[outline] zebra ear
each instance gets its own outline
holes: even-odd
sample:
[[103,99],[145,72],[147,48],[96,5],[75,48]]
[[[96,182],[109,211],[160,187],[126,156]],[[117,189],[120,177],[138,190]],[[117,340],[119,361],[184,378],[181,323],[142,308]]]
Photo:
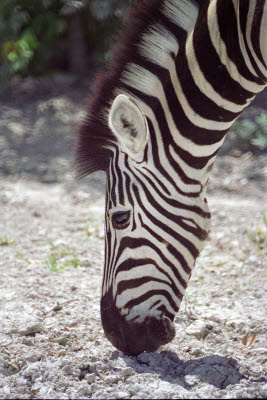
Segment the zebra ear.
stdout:
[[109,126],[114,134],[122,145],[132,157],[137,156],[144,148],[148,138],[148,128],[146,119],[143,113],[139,107],[130,99],[124,95],[118,95],[115,99],[111,107],[109,115]]

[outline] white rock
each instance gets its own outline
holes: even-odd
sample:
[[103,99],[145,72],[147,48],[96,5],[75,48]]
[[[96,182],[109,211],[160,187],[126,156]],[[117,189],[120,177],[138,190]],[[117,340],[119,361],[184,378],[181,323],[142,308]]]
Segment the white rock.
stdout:
[[95,382],[95,378],[96,376],[93,372],[92,374],[88,374],[86,375],[86,379],[89,384],[91,384]]
[[192,335],[194,336],[198,339],[202,339],[208,334],[209,330],[206,323],[205,322],[201,320],[196,320],[198,321],[194,321],[186,330],[186,332],[188,335]]
[[43,327],[42,323],[39,321],[35,321],[30,323],[24,327],[19,329],[18,332],[21,335],[26,336],[34,333],[38,333],[42,331]]

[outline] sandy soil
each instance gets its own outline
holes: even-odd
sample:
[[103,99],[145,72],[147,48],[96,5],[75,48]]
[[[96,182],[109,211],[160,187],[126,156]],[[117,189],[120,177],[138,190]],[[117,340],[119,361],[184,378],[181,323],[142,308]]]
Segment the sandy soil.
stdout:
[[[104,195],[104,175],[98,174],[76,183],[72,176],[68,147],[71,142],[71,123],[79,120],[82,114],[78,93],[68,98],[60,92],[40,99],[39,95],[34,96],[34,86],[29,84],[14,102],[14,96],[2,103],[0,121],[2,161],[0,169],[0,398],[64,398],[68,399],[89,398],[267,398],[266,333],[266,261],[267,251],[263,244],[266,227],[262,218],[266,210],[266,198],[267,156],[255,158],[250,153],[239,157],[221,156],[215,165],[209,188],[209,202],[212,213],[212,226],[208,244],[199,258],[179,313],[175,319],[176,339],[155,353],[144,353],[136,357],[129,357],[116,350],[106,339],[101,326],[99,306],[104,252],[103,229]],[[250,346],[241,343],[247,332],[250,340],[256,334],[256,342]],[[73,81],[64,79],[63,87],[71,87]]]

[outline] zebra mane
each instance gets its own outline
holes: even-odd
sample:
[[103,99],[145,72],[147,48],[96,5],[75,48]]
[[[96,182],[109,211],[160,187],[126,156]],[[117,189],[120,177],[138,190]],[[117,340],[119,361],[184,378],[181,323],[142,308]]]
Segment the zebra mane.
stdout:
[[[142,58],[151,62],[157,62],[156,58],[159,52],[165,53],[162,58],[164,63],[164,56],[176,55],[172,43],[185,40],[187,32],[193,29],[198,13],[198,3],[206,3],[206,0],[139,0],[135,6],[130,10],[125,24],[120,34],[111,58],[107,63],[103,72],[97,75],[91,89],[92,95],[88,98],[87,114],[78,131],[75,153],[75,164],[78,177],[83,177],[97,170],[107,171],[112,153],[112,147],[117,142],[109,127],[107,115],[113,101],[119,93],[127,93],[131,95],[131,89],[122,77],[132,75],[132,81],[139,80],[138,72],[129,70],[129,65],[133,64]],[[166,25],[175,25],[177,31],[173,42],[168,32],[164,35],[164,31],[157,28],[163,18]],[[146,53],[146,48],[151,49],[149,59]],[[143,43],[143,51],[139,46]],[[143,85],[148,83],[144,80]]]

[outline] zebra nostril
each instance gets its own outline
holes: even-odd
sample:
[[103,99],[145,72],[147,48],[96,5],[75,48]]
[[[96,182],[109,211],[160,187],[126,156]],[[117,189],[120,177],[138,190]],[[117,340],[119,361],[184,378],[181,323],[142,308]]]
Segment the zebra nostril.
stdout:
[[150,339],[154,337],[156,337],[159,342],[166,343],[170,342],[175,336],[175,329],[174,325],[167,317],[163,317],[163,318],[159,320],[155,318],[150,318],[148,322],[148,324]]

